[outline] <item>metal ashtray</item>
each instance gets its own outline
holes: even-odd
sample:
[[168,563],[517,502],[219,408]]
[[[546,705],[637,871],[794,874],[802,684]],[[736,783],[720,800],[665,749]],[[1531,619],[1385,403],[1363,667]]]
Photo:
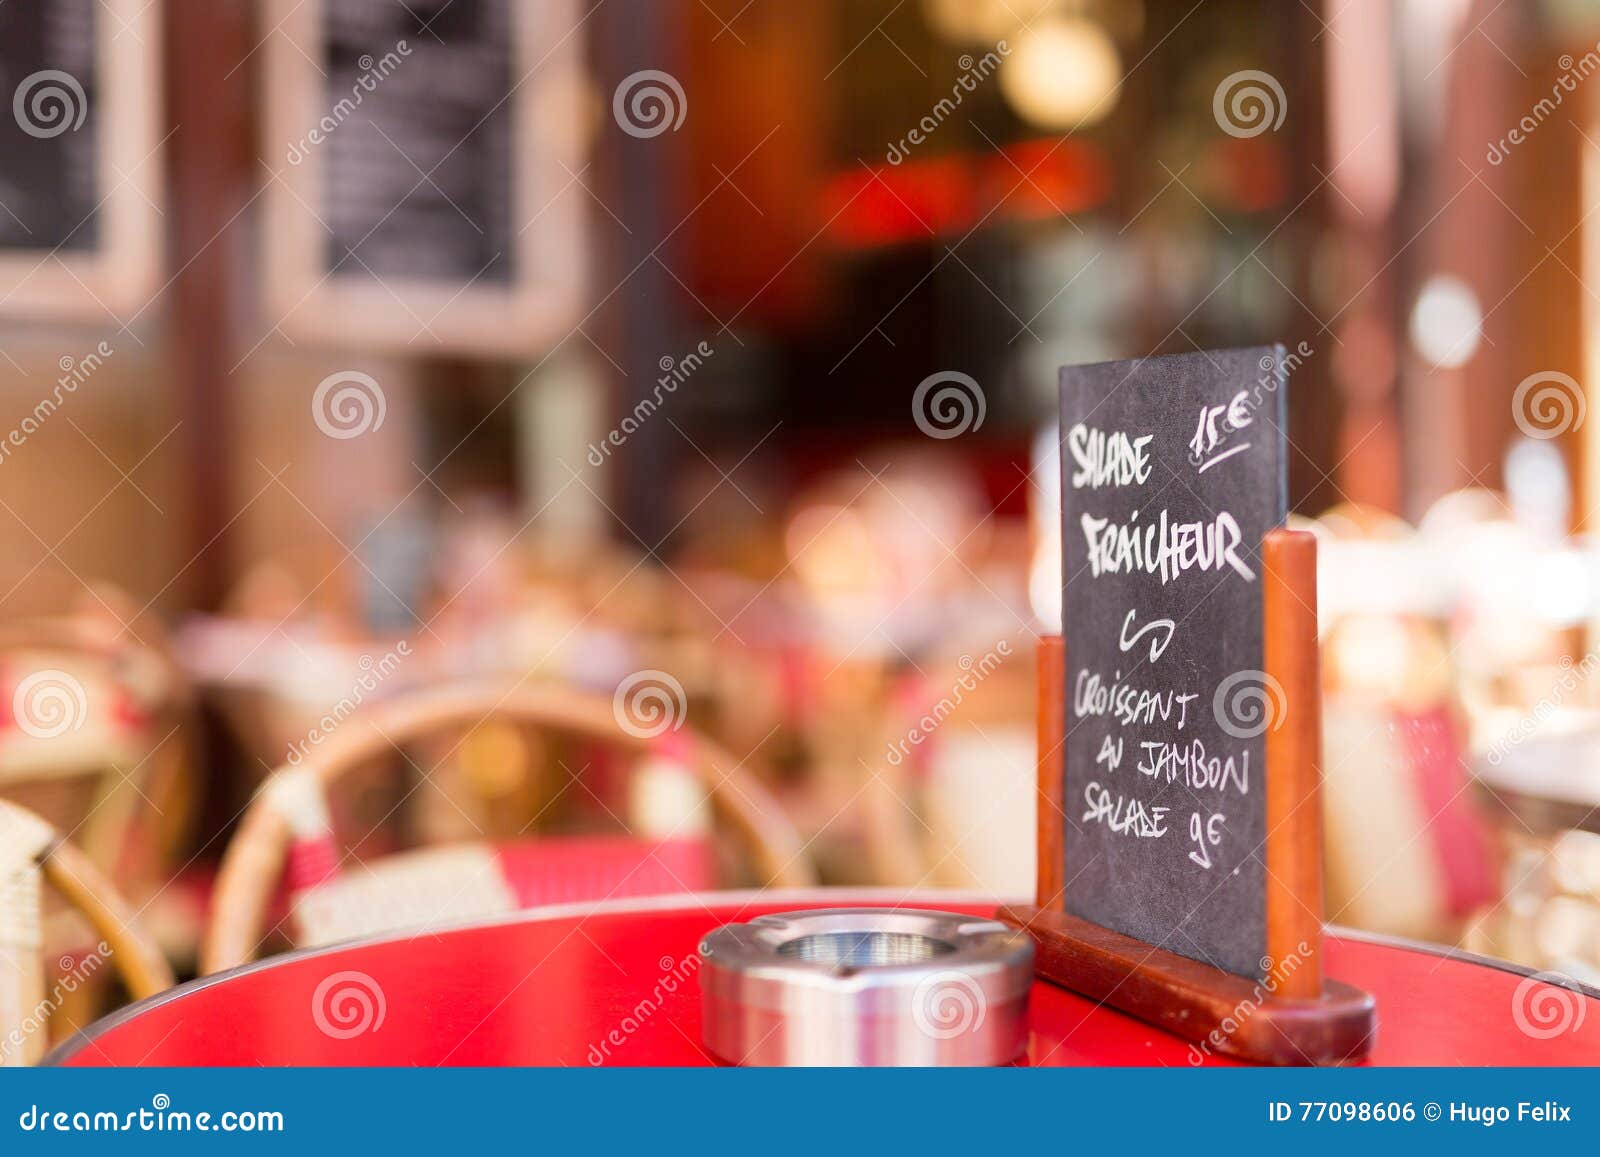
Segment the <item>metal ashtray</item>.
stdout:
[[701,942],[702,1040],[720,1059],[749,1066],[967,1066],[1004,1064],[1024,1050],[1033,943],[1025,933],[996,921],[937,911],[841,908],[768,915],[717,929]]

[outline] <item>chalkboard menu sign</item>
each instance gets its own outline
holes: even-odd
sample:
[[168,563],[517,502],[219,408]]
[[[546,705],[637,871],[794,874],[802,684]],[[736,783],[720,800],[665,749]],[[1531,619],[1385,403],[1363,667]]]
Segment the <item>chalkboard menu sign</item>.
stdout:
[[577,320],[584,187],[577,145],[581,39],[574,0],[528,4],[505,0],[269,0],[267,150],[268,320],[287,334],[349,343],[532,353]]
[[1248,978],[1266,968],[1265,860],[1266,818],[1265,733],[1283,717],[1282,691],[1264,669],[1261,539],[1286,519],[1284,411],[1286,371],[1280,347],[1181,354],[1061,370],[1066,735],[1064,751],[1064,906],[1068,913]]
[[144,304],[155,283],[161,234],[157,206],[161,173],[154,47],[159,40],[158,9],[134,0],[35,0],[0,5],[0,158],[0,312],[23,314],[65,314],[121,322],[121,316]]
[[[324,0],[323,96],[331,109],[348,99],[349,117],[319,144],[326,154],[322,197],[329,229],[323,248],[327,268],[340,278],[412,278],[509,283],[516,263],[512,165],[515,106],[507,99],[513,86],[510,0],[437,0],[406,5],[358,0]],[[304,149],[320,147],[308,137]]]
[[7,98],[6,115],[0,115],[0,154],[7,160],[0,173],[0,249],[90,251],[98,237],[99,166],[94,145],[102,129],[99,117],[89,115],[99,107],[95,0],[53,0],[49,3],[0,5],[0,86]]

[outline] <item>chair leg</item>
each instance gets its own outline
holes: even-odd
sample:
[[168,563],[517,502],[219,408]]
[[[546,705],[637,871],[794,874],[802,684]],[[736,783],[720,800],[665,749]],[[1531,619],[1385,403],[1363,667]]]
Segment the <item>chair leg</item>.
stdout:
[[36,1064],[46,1053],[48,1042],[43,1009],[45,986],[40,952],[42,936],[40,918],[42,878],[38,865],[30,859],[0,864],[0,1066],[15,1067]]

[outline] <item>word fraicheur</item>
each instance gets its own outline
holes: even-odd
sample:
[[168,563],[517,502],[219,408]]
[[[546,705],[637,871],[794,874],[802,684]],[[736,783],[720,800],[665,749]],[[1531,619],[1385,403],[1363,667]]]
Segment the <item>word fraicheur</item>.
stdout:
[[1253,580],[1256,574],[1237,552],[1244,536],[1235,518],[1225,510],[1209,521],[1170,522],[1165,508],[1154,521],[1138,526],[1139,511],[1134,512],[1129,523],[1119,523],[1087,514],[1081,515],[1081,526],[1087,542],[1091,576],[1141,571],[1159,574],[1163,584],[1189,571],[1217,571],[1229,566],[1247,580]]

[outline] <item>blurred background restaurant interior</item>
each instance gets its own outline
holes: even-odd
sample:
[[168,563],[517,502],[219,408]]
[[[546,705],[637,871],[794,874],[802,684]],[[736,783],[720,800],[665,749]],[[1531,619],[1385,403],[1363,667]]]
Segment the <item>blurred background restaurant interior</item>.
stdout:
[[[1586,388],[1600,372],[1600,1],[1518,0],[19,0],[0,6],[0,151],[0,795],[44,815],[101,865],[183,976],[200,970],[226,895],[253,895],[261,951],[543,902],[778,882],[960,888],[1024,897],[1033,886],[1034,638],[1061,629],[1055,369],[1070,363],[1281,341],[1290,354],[1290,508],[1321,540],[1328,918],[1600,980],[1600,637],[1600,466]],[[63,968],[87,935],[62,910],[46,926]],[[63,1030],[116,997],[79,994]]]

